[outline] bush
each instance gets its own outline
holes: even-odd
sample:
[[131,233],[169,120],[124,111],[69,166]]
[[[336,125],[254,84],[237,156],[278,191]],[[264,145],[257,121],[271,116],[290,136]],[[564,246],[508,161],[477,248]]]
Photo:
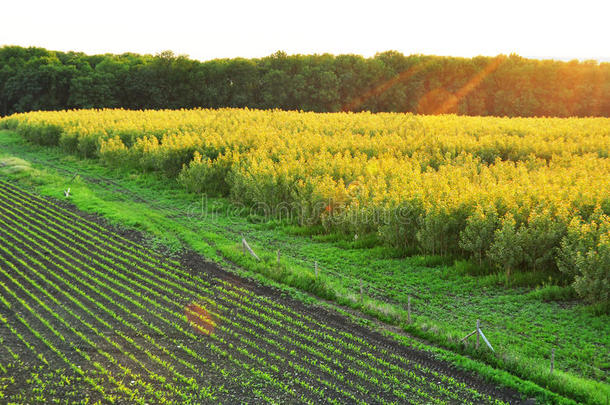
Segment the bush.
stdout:
[[178,177],[179,182],[186,187],[188,191],[199,193],[206,193],[213,196],[227,196],[229,193],[229,186],[227,182],[228,172],[231,168],[231,160],[225,156],[221,156],[213,162],[210,158],[204,158],[199,152],[195,152],[193,160],[189,164],[184,166]]
[[98,155],[99,145],[101,139],[98,135],[94,134],[86,134],[78,137],[77,150],[78,154],[82,157],[89,158],[93,158]]
[[418,244],[417,237],[418,224],[421,222],[424,215],[424,210],[423,201],[419,198],[412,198],[402,202],[399,206],[388,209],[385,215],[385,223],[380,227],[379,232],[381,239],[392,247],[410,252],[415,252]]
[[77,152],[78,148],[79,136],[78,132],[71,130],[66,130],[61,134],[59,139],[58,144],[63,150],[69,153],[74,154]]
[[46,146],[57,146],[62,132],[61,126],[57,125],[43,123],[31,124],[25,123],[18,124],[17,131],[29,141],[35,143]]
[[101,142],[100,150],[99,154],[102,161],[109,166],[122,166],[126,161],[129,153],[127,148],[119,137],[115,135],[115,137],[109,139]]
[[523,264],[525,257],[522,240],[522,234],[519,230],[513,215],[509,213],[503,217],[500,228],[494,232],[494,240],[489,250],[488,255],[489,259],[497,266],[504,269],[506,273],[506,278],[508,279],[512,270],[516,269]]
[[493,241],[494,234],[499,225],[498,215],[494,207],[492,206],[486,209],[479,207],[467,218],[465,229],[460,233],[459,246],[471,255],[469,256],[476,261],[479,267],[483,266],[483,261]]
[[531,212],[527,220],[527,224],[523,225],[520,230],[521,241],[524,253],[524,261],[526,267],[535,271],[540,270],[551,270],[556,271],[556,264],[555,257],[561,241],[566,232],[566,221],[562,218],[552,215],[547,209],[539,212],[535,211]]
[[581,297],[591,303],[600,304],[608,309],[610,302],[610,217],[602,213],[601,209],[597,209],[588,223],[584,223],[580,218],[574,218],[568,227],[567,235],[563,238],[557,260],[557,265],[560,271],[573,279],[573,287]]

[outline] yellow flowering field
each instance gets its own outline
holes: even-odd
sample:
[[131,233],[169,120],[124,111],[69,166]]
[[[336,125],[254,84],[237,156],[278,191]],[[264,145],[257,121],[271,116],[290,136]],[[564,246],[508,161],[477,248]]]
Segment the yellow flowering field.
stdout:
[[375,234],[386,244],[410,252],[470,258],[476,265],[502,269],[508,277],[515,270],[556,272],[573,284],[582,296],[594,302],[608,302],[610,258],[610,118],[516,118],[470,117],[452,115],[426,116],[396,113],[314,113],[239,109],[134,111],[110,109],[23,113],[1,119],[0,126],[17,131],[32,142],[60,147],[68,152],[87,157],[96,157],[108,165],[160,172],[179,181],[191,191],[229,197],[269,217],[281,217],[295,223],[324,226],[327,231],[358,235]]

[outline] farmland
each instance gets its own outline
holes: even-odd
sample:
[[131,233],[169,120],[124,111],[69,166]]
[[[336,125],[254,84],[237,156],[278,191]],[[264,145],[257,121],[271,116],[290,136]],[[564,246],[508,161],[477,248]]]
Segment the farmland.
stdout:
[[[136,112],[119,110],[30,113],[7,117],[0,124],[12,132],[0,132],[2,148],[0,173],[48,195],[59,197],[67,186],[73,189],[69,199],[82,209],[103,214],[120,224],[145,230],[172,246],[189,246],[208,257],[247,276],[312,293],[387,321],[412,334],[478,360],[470,363],[445,351],[440,356],[495,381],[535,396],[544,391],[541,402],[603,403],[608,393],[608,355],[607,274],[608,208],[610,191],[608,157],[610,130],[607,119],[510,119],[445,116],[426,117],[403,114],[321,114],[226,109]],[[200,340],[212,327],[192,313],[216,314],[211,306],[186,299],[176,312]],[[471,330],[479,317],[496,353],[457,342]],[[237,243],[244,234],[263,261],[245,257]],[[195,378],[218,399],[237,399]],[[281,402],[290,399],[274,388],[260,394]],[[324,323],[336,318],[311,311],[308,318]],[[414,322],[405,323],[407,300],[412,298]],[[548,375],[550,352],[555,347],[556,373]],[[391,350],[402,350],[393,337],[384,337]],[[408,338],[398,337],[408,345],[430,352]],[[166,397],[175,399],[186,393],[167,390]],[[504,371],[527,381],[514,384]],[[469,396],[443,399],[447,401],[467,401]],[[314,261],[318,263],[321,277],[314,277]],[[361,316],[348,313],[355,321],[367,323]],[[244,384],[227,389],[231,392],[243,391]],[[334,396],[338,402],[354,402],[347,397]],[[184,377],[189,375],[180,364],[176,369]],[[432,400],[413,397],[414,401],[427,403]],[[281,249],[281,261],[276,262],[276,250]],[[249,283],[244,290],[259,291]],[[222,369],[234,372],[234,363]],[[352,395],[363,391],[351,386]],[[361,396],[364,402],[379,400]]]
[[323,227],[325,233],[369,236],[408,255],[416,253],[467,258],[475,265],[474,272],[502,269],[509,284],[511,273],[521,270],[531,272],[538,281],[554,276],[566,284],[570,283],[582,298],[606,308],[610,304],[605,272],[596,272],[597,267],[608,268],[608,239],[610,235],[610,120],[605,118],[575,119],[514,119],[443,116],[415,116],[411,114],[327,114],[227,109],[164,111],[92,110],[17,114],[3,119],[2,125],[39,144],[57,146],[83,157],[98,157],[110,167],[130,167],[139,171],[156,171],[183,184],[189,191],[228,197],[267,219],[281,219],[294,224]]
[[[0,185],[0,291],[0,337],[3,343],[0,355],[0,393],[4,401],[41,402],[56,400],[79,402],[85,398],[107,402],[151,403],[240,401],[246,399],[263,402],[348,403],[499,403],[512,398],[461,373],[452,376],[447,365],[404,347],[393,345],[382,337],[335,316],[322,319],[312,311],[288,299],[282,299],[234,277],[229,277],[217,268],[205,269],[187,268],[58,205],[3,181]],[[199,265],[208,268],[211,264],[200,261]]]

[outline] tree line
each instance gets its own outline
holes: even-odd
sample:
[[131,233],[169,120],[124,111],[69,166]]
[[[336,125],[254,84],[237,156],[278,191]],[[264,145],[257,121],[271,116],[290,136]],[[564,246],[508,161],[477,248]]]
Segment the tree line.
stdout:
[[167,51],[157,55],[121,54],[87,55],[83,53],[50,51],[42,48],[5,46],[0,49],[0,115],[4,116],[16,112],[86,108],[158,109],[240,107],[331,112],[339,111],[410,112],[427,114],[450,113],[488,116],[610,116],[610,63],[526,59],[517,55],[465,58],[418,55],[407,56],[395,51],[387,51],[368,58],[357,55],[289,55],[280,51],[266,57],[254,59],[218,59],[202,62]]

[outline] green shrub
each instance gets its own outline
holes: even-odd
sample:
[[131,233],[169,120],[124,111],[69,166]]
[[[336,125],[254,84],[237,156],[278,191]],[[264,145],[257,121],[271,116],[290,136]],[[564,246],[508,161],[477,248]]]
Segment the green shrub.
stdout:
[[225,196],[229,194],[229,186],[227,183],[228,172],[231,168],[230,160],[224,156],[220,156],[214,163],[211,159],[203,157],[199,152],[195,152],[193,160],[189,164],[184,166],[178,177],[179,182],[192,192],[202,193],[204,192],[213,196]]
[[504,269],[507,280],[510,276],[511,271],[516,269],[523,264],[525,256],[522,240],[522,235],[518,228],[513,215],[509,213],[504,216],[501,221],[501,226],[494,233],[494,240],[490,247],[488,254],[489,259],[498,267]]
[[585,223],[579,218],[574,218],[568,226],[567,235],[563,238],[557,260],[558,269],[574,280],[573,287],[580,296],[589,302],[607,307],[610,302],[610,217],[602,213],[601,209],[597,209],[589,222]]
[[99,155],[102,162],[110,166],[122,166],[127,162],[129,153],[127,148],[118,136],[116,136],[101,143]]
[[79,156],[87,158],[92,158],[98,156],[98,152],[100,145],[101,138],[96,134],[86,134],[78,137],[77,147],[76,148]]
[[72,154],[76,154],[77,150],[78,150],[79,134],[75,131],[68,130],[63,132],[60,136],[58,141],[58,145],[65,151]]
[[523,248],[524,256],[524,263],[526,267],[535,271],[540,270],[552,270],[556,271],[556,253],[566,232],[566,227],[565,220],[552,215],[549,211],[545,210],[541,212],[532,211],[527,221],[520,229],[520,237]]
[[57,146],[62,132],[61,126],[57,125],[43,123],[33,124],[28,124],[27,121],[20,123],[17,127],[17,131],[29,141],[44,146]]
[[467,218],[464,230],[460,233],[459,246],[471,255],[469,256],[476,261],[479,267],[483,267],[483,261],[490,247],[493,242],[494,234],[499,225],[498,215],[494,207],[492,206],[486,209],[479,207]]
[[406,251],[415,252],[418,246],[417,232],[425,212],[422,199],[415,197],[404,201],[396,207],[388,208],[385,214],[385,223],[381,225],[379,231],[381,239],[386,243],[393,247]]

